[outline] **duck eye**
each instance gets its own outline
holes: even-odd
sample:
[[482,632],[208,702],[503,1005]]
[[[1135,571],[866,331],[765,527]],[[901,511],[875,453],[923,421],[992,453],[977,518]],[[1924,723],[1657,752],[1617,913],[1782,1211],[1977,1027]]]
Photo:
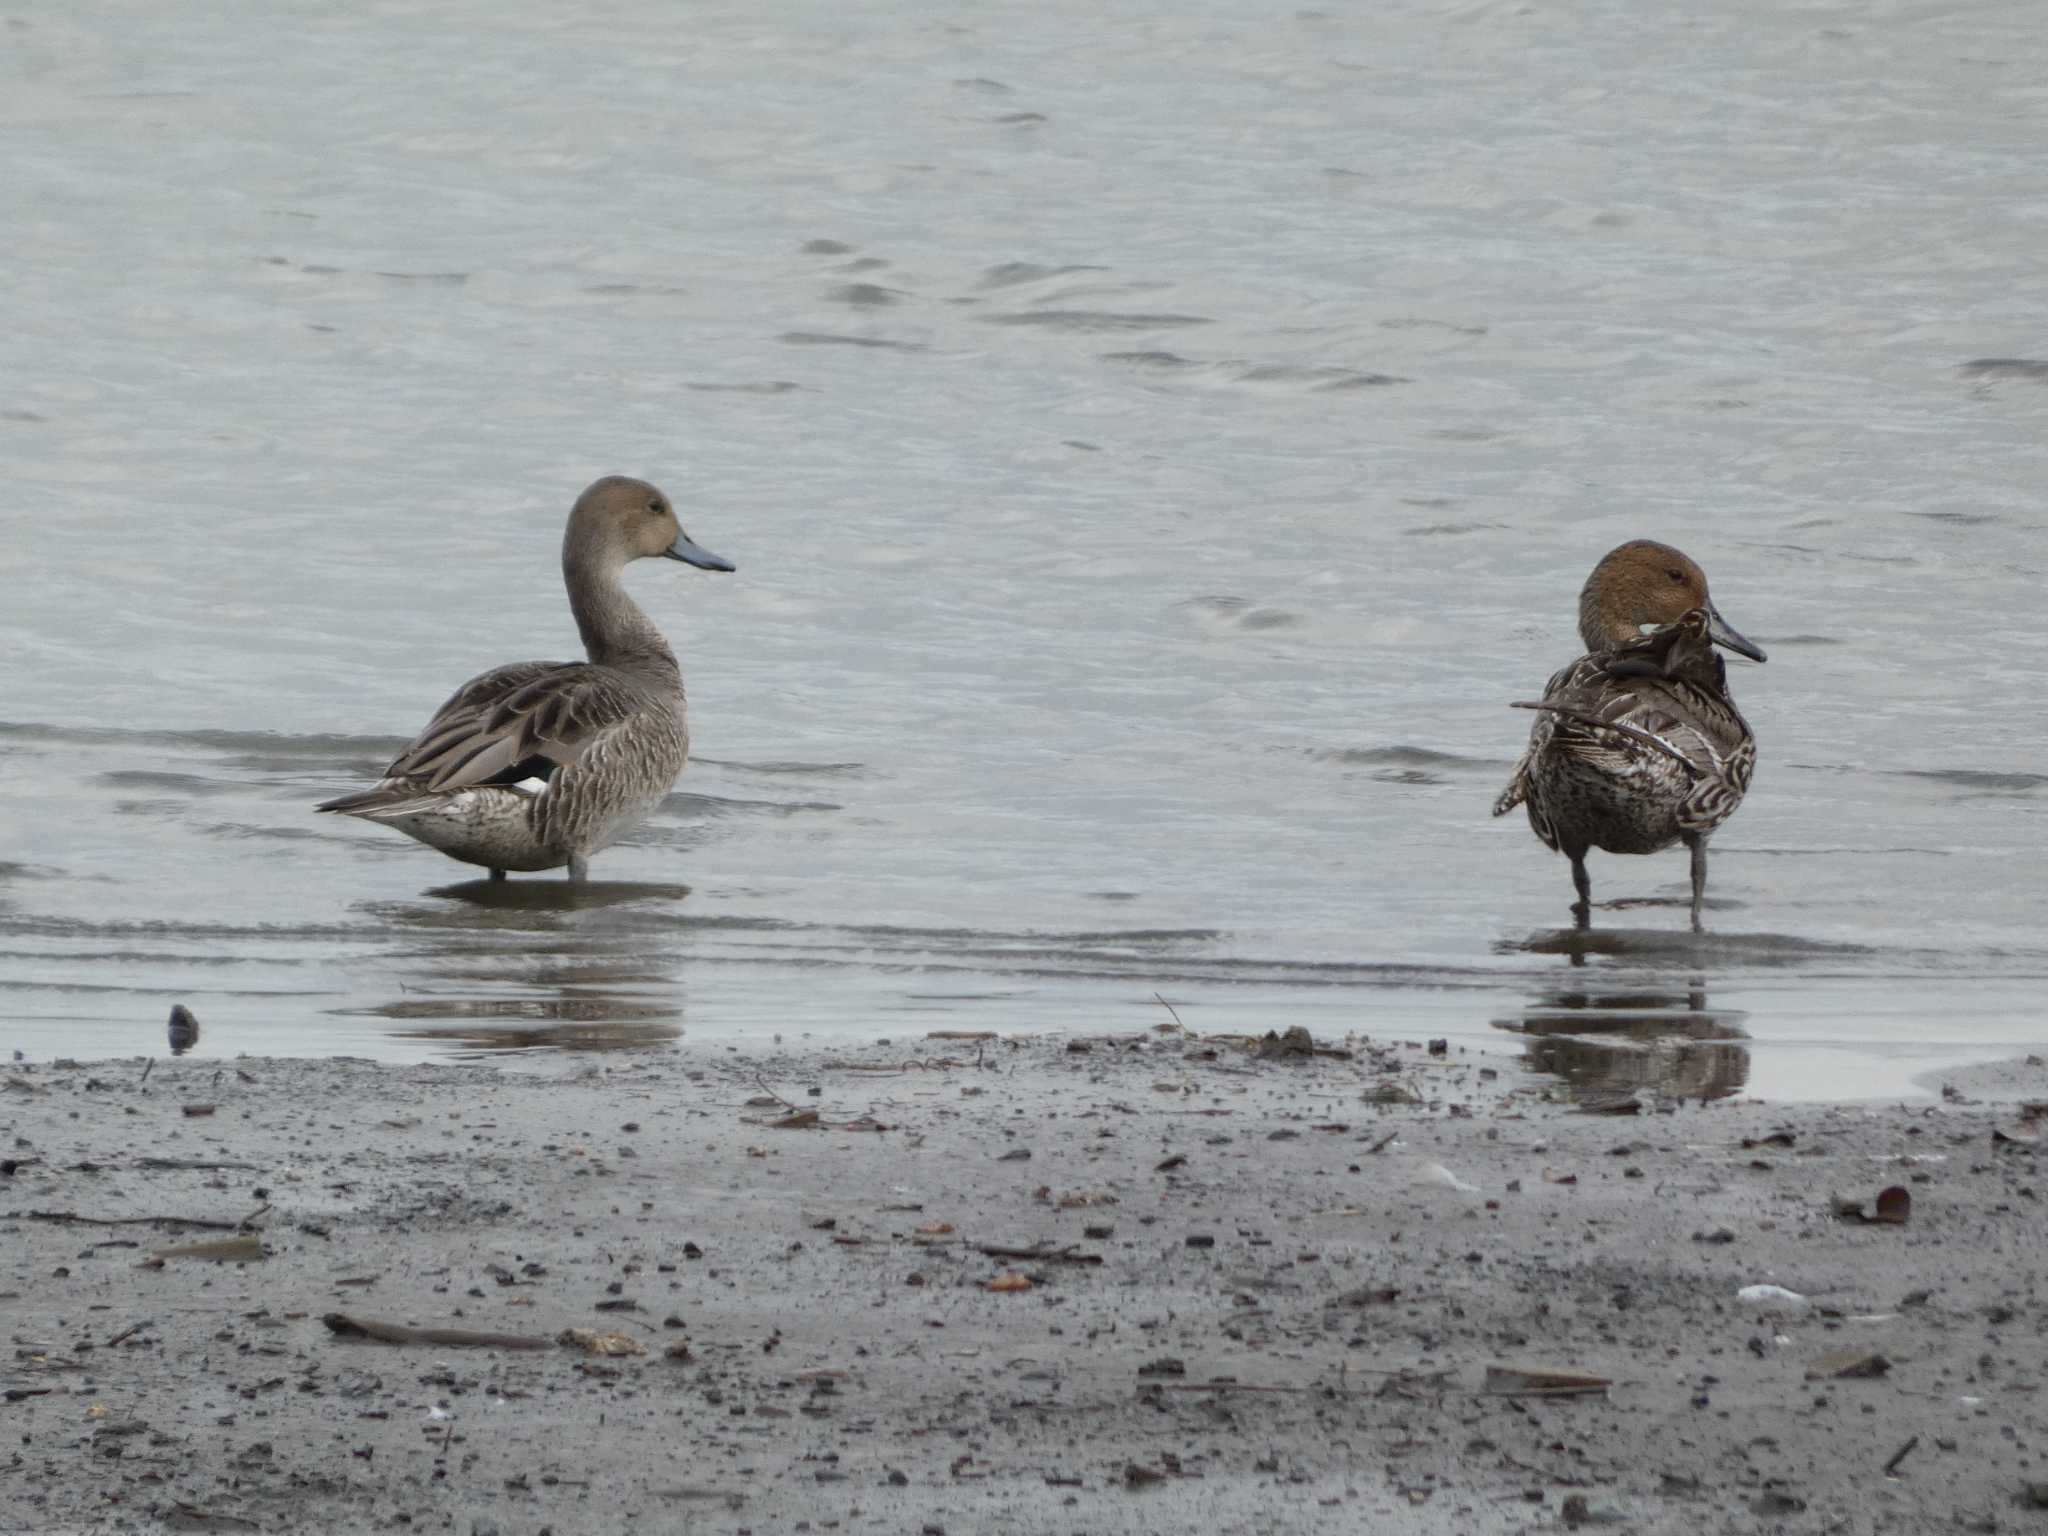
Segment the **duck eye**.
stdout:
[[1673,582],[1682,584],[1685,579],[1683,571],[1676,568],[1668,568],[1666,574]]
[[647,508],[650,512],[659,515],[662,510],[661,502],[656,501],[649,501]]

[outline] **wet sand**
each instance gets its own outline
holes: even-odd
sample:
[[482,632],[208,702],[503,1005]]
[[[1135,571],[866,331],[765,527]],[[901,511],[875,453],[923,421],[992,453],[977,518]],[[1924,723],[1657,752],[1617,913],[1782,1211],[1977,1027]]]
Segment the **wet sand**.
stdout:
[[[1328,1040],[1329,1055],[1266,1058],[1236,1043],[1158,1032],[1098,1039],[894,1040],[850,1048],[718,1047],[572,1061],[556,1078],[470,1068],[272,1059],[9,1067],[0,1081],[0,1291],[8,1320],[0,1528],[89,1530],[782,1531],[1527,1531],[1614,1520],[1641,1532],[1992,1531],[2028,1521],[2028,1484],[2046,1484],[2037,1156],[2018,1102],[2048,1096],[2040,1059],[1954,1078],[1954,1094],[1907,1104],[1806,1107],[1728,1102],[1589,1114],[1552,1081],[1415,1041]],[[322,1323],[329,1316],[539,1339],[536,1349],[349,1341]],[[1501,1393],[1490,1366],[1570,1371],[1613,1383],[1589,1396]],[[1830,1200],[1901,1185],[1913,1201],[1903,1226],[1838,1219]],[[254,1237],[260,1259],[148,1258],[157,1249]],[[624,1335],[646,1353],[609,1357],[556,1341],[569,1328]],[[1737,1297],[1754,1283],[1799,1294],[1764,1306]]]

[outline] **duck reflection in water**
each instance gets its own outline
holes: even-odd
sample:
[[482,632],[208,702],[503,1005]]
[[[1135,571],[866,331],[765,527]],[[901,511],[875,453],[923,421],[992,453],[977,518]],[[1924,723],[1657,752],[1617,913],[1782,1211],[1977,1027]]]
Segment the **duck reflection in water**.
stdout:
[[688,885],[610,881],[562,882],[511,882],[480,879],[431,888],[424,893],[428,897],[501,911],[546,912],[583,911],[642,902],[684,901],[692,892]]
[[1494,1028],[1527,1036],[1526,1063],[1534,1070],[1565,1080],[1581,1098],[1617,1097],[1643,1091],[1668,1099],[1712,1100],[1739,1093],[1747,1082],[1749,1061],[1742,1011],[1709,1008],[1705,977],[1664,981],[1637,980],[1624,989],[1558,988],[1537,994],[1518,1017],[1493,1020]]
[[429,1042],[465,1054],[514,1054],[531,1051],[599,1052],[640,1050],[667,1045],[682,1036],[679,1023],[615,1018],[596,1018],[574,1021],[537,1017],[531,1013],[499,1014],[491,1019],[473,1012],[441,1025],[389,1030],[392,1038]]
[[689,895],[689,887],[628,882],[524,882],[477,880],[431,889],[423,899],[358,905],[404,942],[405,995],[340,1011],[387,1020],[391,1038],[430,1042],[451,1052],[614,1051],[665,1047],[681,1036],[685,1005],[679,988],[676,905]]

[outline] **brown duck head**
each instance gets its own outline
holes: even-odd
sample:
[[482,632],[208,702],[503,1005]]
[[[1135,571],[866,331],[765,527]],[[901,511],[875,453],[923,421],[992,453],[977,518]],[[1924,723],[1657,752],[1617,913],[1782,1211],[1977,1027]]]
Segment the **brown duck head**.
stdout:
[[1716,644],[1763,663],[1765,652],[1727,624],[1710,598],[1705,574],[1695,562],[1673,547],[1652,541],[1638,540],[1620,545],[1598,563],[1583,588],[1580,600],[1580,634],[1589,652],[1602,652],[1634,640],[1649,629],[1678,623],[1688,613],[1698,609],[1707,615],[1709,638]]

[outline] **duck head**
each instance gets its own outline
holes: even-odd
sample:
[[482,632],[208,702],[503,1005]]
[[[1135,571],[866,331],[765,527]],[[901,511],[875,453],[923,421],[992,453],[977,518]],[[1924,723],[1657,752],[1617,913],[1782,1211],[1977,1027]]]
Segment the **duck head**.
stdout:
[[684,533],[667,495],[646,481],[623,476],[610,476],[597,480],[580,495],[571,512],[564,541],[564,567],[593,559],[615,569],[634,559],[660,557],[674,559],[709,571],[732,572],[734,564],[698,545]]
[[1710,641],[1761,663],[1766,660],[1765,652],[1726,623],[1709,596],[1705,574],[1695,562],[1673,547],[1652,541],[1640,540],[1623,544],[1606,555],[1589,576],[1580,597],[1580,634],[1590,653],[1604,651],[1638,638],[1646,629],[1675,624],[1693,611],[1704,612]]

